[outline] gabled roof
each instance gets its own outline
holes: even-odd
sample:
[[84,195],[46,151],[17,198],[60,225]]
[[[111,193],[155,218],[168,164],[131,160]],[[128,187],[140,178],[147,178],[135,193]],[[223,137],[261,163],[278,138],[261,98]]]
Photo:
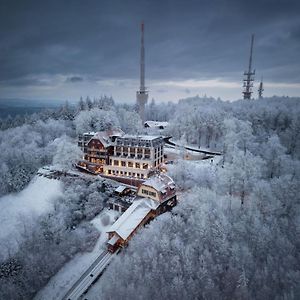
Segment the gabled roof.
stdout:
[[148,198],[144,198],[134,201],[133,203],[120,217],[110,228],[107,232],[115,232],[125,241],[130,235],[138,226],[151,210],[155,210],[158,207],[159,203]]
[[119,238],[117,235],[114,235],[107,243],[113,246],[115,245]]
[[168,176],[165,174],[161,174],[159,175],[153,176],[146,180],[141,186],[144,185],[151,187],[152,187],[159,192],[164,192],[169,188],[175,188],[175,184],[173,180]]
[[120,193],[124,192],[126,189],[129,189],[129,187],[122,185],[118,186],[115,190],[115,192]]
[[98,139],[102,143],[105,148],[111,145],[112,144],[111,137],[119,136],[123,136],[124,134],[124,132],[120,129],[111,129],[113,130],[108,130],[104,131],[96,132],[92,138],[91,137],[90,141],[93,139]]

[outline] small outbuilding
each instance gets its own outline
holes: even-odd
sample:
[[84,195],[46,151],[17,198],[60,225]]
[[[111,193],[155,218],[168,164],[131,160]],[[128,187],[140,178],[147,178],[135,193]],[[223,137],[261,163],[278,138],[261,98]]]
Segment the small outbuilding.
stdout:
[[130,194],[131,190],[129,187],[122,185],[121,185],[117,187],[114,192],[116,192],[114,193],[120,196],[124,196]]

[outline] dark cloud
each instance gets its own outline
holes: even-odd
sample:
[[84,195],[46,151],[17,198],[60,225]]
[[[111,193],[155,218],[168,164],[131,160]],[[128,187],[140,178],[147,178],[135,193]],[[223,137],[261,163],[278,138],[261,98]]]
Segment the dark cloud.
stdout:
[[272,80],[282,82],[300,82],[300,63],[299,59],[300,43],[300,21],[299,17],[300,3],[295,0],[256,0],[252,1],[234,0],[218,0],[212,1],[196,0],[182,1],[176,0],[160,1],[156,0],[116,1],[78,1],[30,1],[0,0],[0,83],[23,84],[42,74],[66,76],[68,82],[78,82],[84,78],[95,79],[133,79],[138,77],[139,47],[139,22],[143,19],[146,25],[146,67],[147,77],[154,80],[199,79],[224,78],[226,80],[240,80],[241,74],[247,65],[251,32],[256,34],[254,53],[254,64],[258,73]]
[[73,77],[68,77],[66,80],[66,82],[75,83],[82,82],[84,79],[82,77],[78,76],[71,76]]

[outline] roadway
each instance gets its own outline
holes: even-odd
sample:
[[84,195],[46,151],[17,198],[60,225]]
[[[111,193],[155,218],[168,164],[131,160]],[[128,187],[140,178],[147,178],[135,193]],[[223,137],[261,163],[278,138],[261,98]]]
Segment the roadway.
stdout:
[[183,147],[187,150],[189,150],[195,152],[201,153],[209,155],[222,155],[222,153],[221,152],[211,151],[203,150],[186,146],[179,145],[169,140],[173,137],[169,136],[164,138],[164,142],[169,145],[171,145],[175,147]]

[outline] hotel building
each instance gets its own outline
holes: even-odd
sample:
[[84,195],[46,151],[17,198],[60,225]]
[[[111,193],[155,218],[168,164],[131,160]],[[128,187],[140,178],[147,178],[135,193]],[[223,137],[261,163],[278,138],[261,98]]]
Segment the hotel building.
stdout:
[[109,156],[108,164],[103,166],[103,173],[108,176],[132,177],[140,179],[146,179],[156,170],[163,161],[163,157],[164,153],[163,148],[164,142],[162,137],[158,136],[143,136],[123,135],[116,138],[113,144],[113,154]]

